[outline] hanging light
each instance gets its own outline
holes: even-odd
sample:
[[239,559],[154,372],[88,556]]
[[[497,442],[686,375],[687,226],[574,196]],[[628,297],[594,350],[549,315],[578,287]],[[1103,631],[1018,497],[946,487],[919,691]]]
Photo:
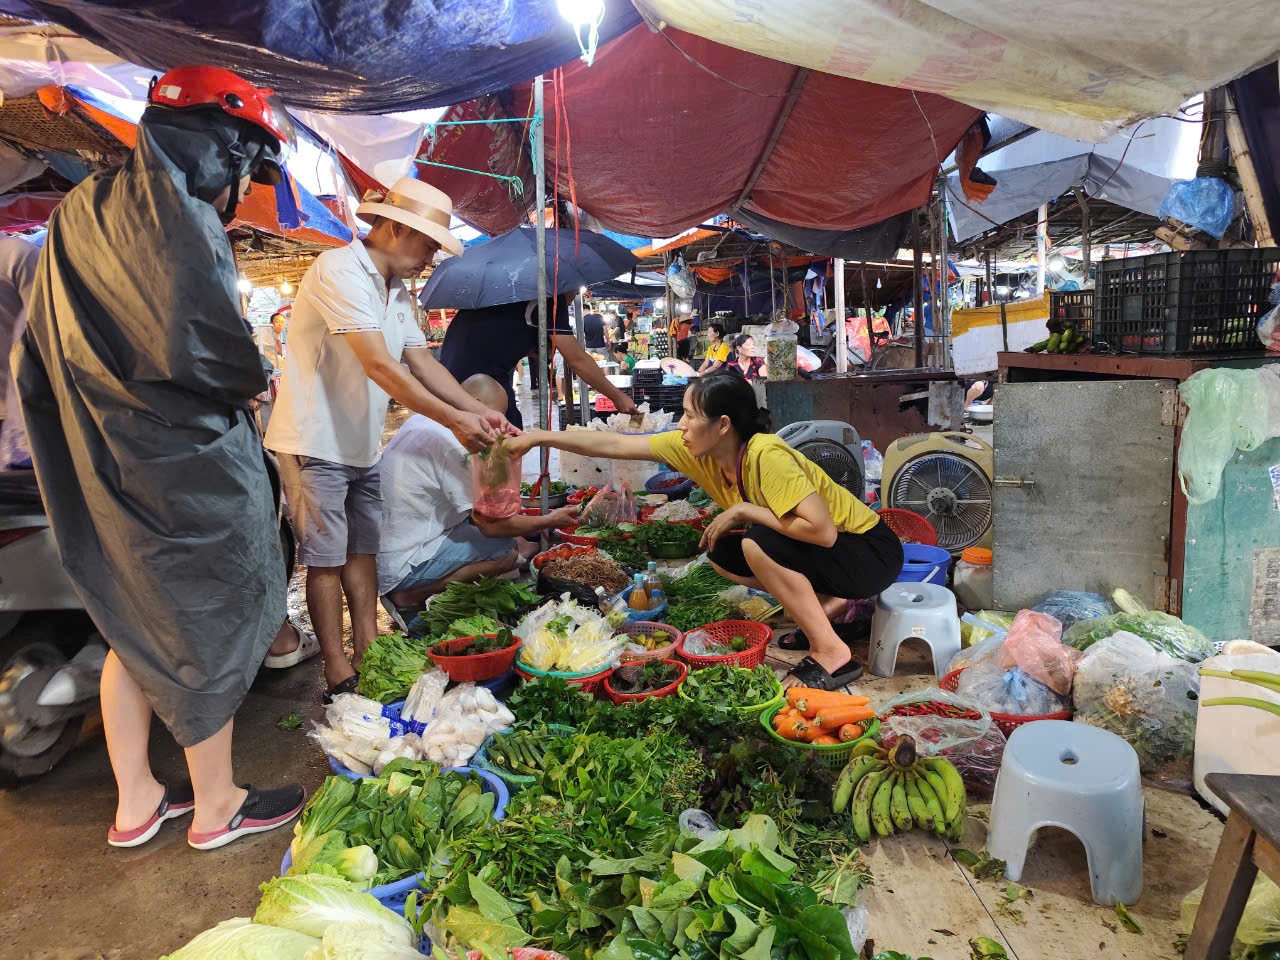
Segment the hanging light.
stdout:
[[882,289],[882,285],[881,278],[877,276],[876,283],[876,290]]
[[279,286],[279,292],[284,296],[290,296],[294,291],[294,287],[290,282],[284,281]]
[[605,9],[604,0],[557,0],[557,5],[560,15],[573,27],[581,52],[581,58],[588,66],[592,66],[599,41],[599,29],[604,19]]
[[253,290],[253,284],[246,278],[240,277],[237,283],[237,287],[240,293],[245,295],[250,294]]

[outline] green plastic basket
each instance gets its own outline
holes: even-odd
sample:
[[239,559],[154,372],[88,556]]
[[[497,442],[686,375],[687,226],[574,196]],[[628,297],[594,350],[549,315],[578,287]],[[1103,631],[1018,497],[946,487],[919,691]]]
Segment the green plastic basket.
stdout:
[[[488,749],[494,738],[493,733],[487,737],[469,763],[469,765],[483,770],[496,776],[506,784],[513,793],[536,783],[536,777],[514,773],[503,769],[490,761],[488,757]],[[546,730],[551,735],[560,737],[573,736],[576,732],[575,728],[558,724],[546,724]]]
[[[782,707],[785,703],[785,692],[780,682],[774,677],[775,696],[763,703],[743,706],[722,707],[724,710],[738,715],[749,716],[755,715],[772,707]],[[694,703],[694,699],[686,690],[689,681],[687,677],[686,682],[678,688],[678,697]],[[754,672],[754,668],[746,668],[736,667],[732,669]],[[696,676],[696,672],[690,672],[690,678]]]
[[773,728],[772,721],[783,705],[778,704],[765,709],[760,715],[760,722],[771,738],[797,750],[815,752],[825,765],[833,769],[842,769],[846,764],[856,744],[878,733],[880,722],[878,718],[874,718],[866,724],[863,737],[842,744],[821,746],[793,741],[781,736]]

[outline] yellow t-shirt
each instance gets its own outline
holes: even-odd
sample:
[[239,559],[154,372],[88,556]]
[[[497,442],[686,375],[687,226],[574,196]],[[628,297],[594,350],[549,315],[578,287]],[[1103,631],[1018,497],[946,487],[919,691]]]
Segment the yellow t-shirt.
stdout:
[[721,341],[708,349],[705,359],[716,361],[723,363],[728,361],[730,354],[730,348],[727,342]]
[[[751,503],[767,507],[780,519],[811,494],[817,491],[826,505],[839,532],[866,533],[880,521],[877,514],[833,480],[818,466],[774,435],[761,433],[754,435],[748,443],[743,462],[743,486]],[[650,450],[655,460],[665,463],[694,480],[718,506],[726,509],[741,500],[736,482],[731,481],[710,458],[696,458],[685,448],[680,431],[668,431],[650,437]]]

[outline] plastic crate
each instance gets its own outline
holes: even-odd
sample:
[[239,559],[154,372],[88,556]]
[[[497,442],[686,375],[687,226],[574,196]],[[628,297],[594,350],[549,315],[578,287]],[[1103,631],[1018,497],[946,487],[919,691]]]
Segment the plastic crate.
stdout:
[[1094,290],[1082,290],[1080,291],[1058,291],[1050,292],[1050,322],[1057,321],[1063,329],[1072,328],[1080,335],[1085,345],[1091,345],[1093,341]]
[[1095,344],[1118,352],[1165,355],[1261,352],[1263,348],[1255,330],[1258,322],[1269,309],[1268,295],[1280,261],[1280,247],[1186,251],[1098,262],[1096,275],[1093,331]]
[[760,715],[760,722],[772,739],[799,751],[813,752],[828,767],[834,769],[842,769],[846,764],[856,744],[868,738],[874,738],[879,731],[880,723],[879,719],[874,717],[864,725],[864,732],[862,736],[854,740],[836,745],[819,745],[789,740],[778,733],[773,727],[773,719],[782,708],[782,703],[766,708]]
[[[652,698],[662,698],[675,694],[689,674],[689,666],[683,662],[672,659],[665,659],[661,662],[678,667],[678,674],[675,680],[663,687],[656,690],[639,693],[624,693],[616,691],[612,686],[613,671],[604,681],[603,689],[606,696],[615,706],[628,702],[637,702]],[[634,662],[630,666],[640,666]]]
[[[1071,720],[1073,713],[1070,709],[1043,715],[1035,715],[1023,716],[991,712],[990,716],[1007,738],[1021,725],[1040,720]],[[943,690],[953,693],[957,691],[959,678],[965,667],[946,674],[937,684]]]
[[694,670],[717,665],[727,665],[743,667],[753,667],[764,662],[768,645],[772,637],[772,629],[765,624],[754,621],[728,620],[707,624],[696,629],[708,633],[717,642],[726,643],[738,634],[747,639],[749,645],[747,651],[711,656],[688,653],[685,648],[688,638],[688,632],[677,647],[679,657],[687,661]]

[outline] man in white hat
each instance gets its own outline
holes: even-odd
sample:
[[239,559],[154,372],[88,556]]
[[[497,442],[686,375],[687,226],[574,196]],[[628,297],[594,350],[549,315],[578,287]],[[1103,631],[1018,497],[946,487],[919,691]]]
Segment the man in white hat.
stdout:
[[366,238],[319,255],[303,279],[292,308],[288,352],[281,386],[264,444],[279,455],[282,477],[298,546],[298,561],[308,568],[306,595],[314,631],[322,647],[329,695],[356,690],[355,668],[342,648],[342,600],[345,593],[351,617],[356,664],[376,634],[377,572],[382,506],[378,461],[389,396],[410,410],[445,425],[470,452],[480,450],[510,428],[507,420],[465,392],[451,374],[430,356],[403,280],[421,273],[439,251],[460,255],[463,245],[449,232],[452,205],[449,196],[423,182],[403,177],[384,198],[367,196],[356,212],[372,225]]

